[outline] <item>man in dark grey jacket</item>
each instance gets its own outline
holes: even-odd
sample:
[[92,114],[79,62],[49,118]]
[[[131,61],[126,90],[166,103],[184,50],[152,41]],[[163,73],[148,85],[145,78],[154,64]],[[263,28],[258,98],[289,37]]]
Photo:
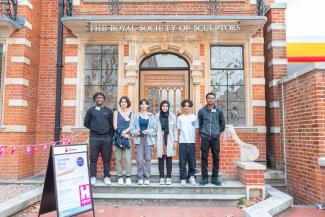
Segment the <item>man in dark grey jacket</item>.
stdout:
[[213,161],[213,166],[211,183],[217,185],[221,185],[219,178],[218,180],[219,166],[220,142],[220,135],[225,129],[225,121],[223,113],[220,109],[215,106],[216,95],[210,91],[206,96],[207,105],[200,109],[198,115],[199,125],[201,140],[201,165],[202,179],[199,185],[204,185],[208,184],[208,157],[210,148],[211,148]]
[[106,185],[111,185],[110,174],[110,163],[112,147],[113,123],[113,111],[104,105],[105,96],[102,92],[97,92],[93,97],[93,99],[97,104],[87,110],[84,121],[84,126],[90,130],[90,136],[89,140],[90,148],[90,170],[91,184],[95,185],[96,181],[97,163],[99,152],[101,155],[103,160],[104,172],[104,181]]

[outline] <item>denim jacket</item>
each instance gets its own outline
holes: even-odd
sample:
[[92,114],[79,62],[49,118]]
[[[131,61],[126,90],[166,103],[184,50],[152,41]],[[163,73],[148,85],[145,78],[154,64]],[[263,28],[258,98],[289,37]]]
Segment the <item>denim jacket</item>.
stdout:
[[[156,119],[152,113],[148,113],[149,118],[149,122],[147,130],[148,130],[147,140],[149,146],[154,145],[156,144],[157,126],[157,124]],[[136,131],[139,131],[140,133],[139,119],[140,113],[137,113],[132,119],[130,125],[130,131],[133,136],[135,145],[136,144],[140,144],[140,141],[141,137],[137,136],[134,135]]]

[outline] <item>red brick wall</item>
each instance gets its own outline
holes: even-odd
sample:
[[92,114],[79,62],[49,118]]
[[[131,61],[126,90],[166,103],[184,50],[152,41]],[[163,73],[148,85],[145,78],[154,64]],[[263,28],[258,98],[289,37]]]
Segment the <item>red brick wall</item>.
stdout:
[[268,27],[273,24],[285,24],[285,9],[277,9],[273,8],[268,11],[266,15],[268,19],[264,29],[264,36],[265,40],[264,44],[265,56],[265,79],[266,109],[266,114],[267,132],[267,146],[268,154],[267,152],[268,165],[272,167],[281,168],[283,167],[283,150],[280,143],[281,133],[275,132],[271,132],[271,127],[280,128],[280,112],[278,107],[269,108],[270,103],[275,101],[279,102],[279,86],[275,85],[270,87],[269,82],[280,79],[287,74],[287,64],[275,64],[269,65],[269,62],[276,59],[286,59],[286,49],[283,47],[271,47],[269,50],[268,45],[273,41],[286,41],[286,29],[272,29],[268,30]]
[[321,157],[325,157],[325,94],[325,70],[322,71],[314,70],[284,84],[285,128],[286,137],[285,140],[286,145],[288,188],[288,192],[293,195],[295,201],[299,203],[308,203],[315,204],[325,201],[325,179],[324,174],[325,168],[318,166],[317,160]]
[[[41,152],[28,158],[26,154],[26,145],[49,143],[53,140],[55,112],[56,71],[58,8],[58,0],[45,1],[30,0],[34,9],[19,5],[19,16],[26,18],[33,26],[32,31],[26,27],[13,33],[9,38],[25,38],[32,42],[32,48],[25,45],[9,45],[7,53],[8,59],[6,63],[6,78],[25,78],[29,80],[29,86],[17,85],[9,85],[5,86],[4,105],[4,125],[27,125],[27,133],[0,133],[0,143],[19,146],[13,159],[7,151],[0,160],[0,177],[19,178],[40,173],[46,168],[48,152]],[[120,15],[207,15],[206,2],[188,2],[156,3],[152,2],[140,3],[124,3]],[[69,45],[64,43],[63,59],[62,100],[62,111],[61,126],[75,126],[76,107],[63,107],[63,100],[74,100],[76,95],[76,85],[64,85],[63,78],[77,78],[77,63],[64,63],[65,56],[78,56],[78,45]],[[219,6],[223,11],[222,15],[256,15],[256,4],[251,4],[247,1],[229,2],[220,2]],[[80,6],[74,6],[76,14],[88,13],[86,15],[97,14],[107,16],[106,4],[96,3],[85,3],[81,2]],[[246,142],[256,145],[261,150],[260,160],[265,160],[265,133],[242,133],[238,135]],[[253,107],[253,124],[257,126],[265,126],[263,107]],[[264,85],[253,85],[253,100],[265,100]],[[252,63],[252,78],[263,78],[264,66],[260,63]],[[8,99],[26,99],[28,103],[27,108],[15,107],[8,107]],[[31,64],[27,65],[23,63],[11,63],[11,56],[25,56],[31,60]],[[251,56],[263,56],[263,46],[259,44],[252,44]],[[222,157],[228,152],[235,160],[238,149],[232,153],[230,142],[222,150]],[[205,85],[200,85],[200,103],[205,104]],[[88,138],[88,133],[84,133],[73,140],[73,142],[83,142]],[[64,39],[76,37],[64,27]],[[226,159],[222,159],[221,166],[224,170],[233,171],[233,168],[227,168]],[[74,136],[79,133],[63,132],[61,137]],[[200,55],[204,61],[204,45],[200,43]],[[124,44],[124,56],[128,56],[129,46]],[[262,29],[256,33],[253,37],[263,37]],[[123,87],[123,93],[127,94],[127,88]],[[99,171],[102,166],[99,162]]]

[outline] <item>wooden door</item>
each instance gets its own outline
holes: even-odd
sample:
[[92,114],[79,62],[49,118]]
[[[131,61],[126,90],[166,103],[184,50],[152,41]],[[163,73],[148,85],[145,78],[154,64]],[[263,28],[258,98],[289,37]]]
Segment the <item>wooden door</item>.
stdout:
[[[158,71],[141,71],[140,92],[140,99],[144,98],[148,99],[149,103],[149,110],[155,114],[159,112],[159,108],[161,100],[168,100],[170,103],[170,110],[177,115],[181,113],[181,101],[189,97],[189,74],[187,70],[160,70]],[[156,150],[152,154],[152,159],[157,160]],[[177,147],[176,156],[172,159],[178,160],[179,158],[178,151]]]
[[159,105],[162,100],[168,100],[171,106],[169,110],[177,115],[181,112],[181,100],[188,98],[189,88],[189,74],[187,70],[158,70],[156,71],[141,71],[140,90],[140,99],[144,98],[148,99],[149,103],[149,110],[155,114],[159,112]]

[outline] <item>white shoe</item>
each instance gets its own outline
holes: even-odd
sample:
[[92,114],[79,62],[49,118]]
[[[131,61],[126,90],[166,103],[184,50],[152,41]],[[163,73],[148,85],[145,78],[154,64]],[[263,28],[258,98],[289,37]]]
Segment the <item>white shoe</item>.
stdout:
[[184,186],[186,185],[186,180],[181,180],[181,185]]
[[92,177],[91,180],[91,184],[93,187],[96,183],[96,177]]
[[144,181],[144,185],[150,185],[150,180],[147,179]]
[[118,183],[119,185],[123,185],[124,183],[124,181],[122,177],[118,178]]
[[131,185],[132,182],[130,177],[127,177],[125,183],[127,185]]
[[166,185],[171,185],[172,183],[171,178],[166,178]]
[[160,178],[160,185],[165,185],[165,178]]
[[105,177],[104,179],[104,183],[107,185],[111,185],[111,179],[109,177]]
[[192,185],[196,185],[197,184],[194,176],[191,176],[189,180],[190,184]]
[[144,183],[144,182],[141,178],[138,182],[138,185],[143,185]]

